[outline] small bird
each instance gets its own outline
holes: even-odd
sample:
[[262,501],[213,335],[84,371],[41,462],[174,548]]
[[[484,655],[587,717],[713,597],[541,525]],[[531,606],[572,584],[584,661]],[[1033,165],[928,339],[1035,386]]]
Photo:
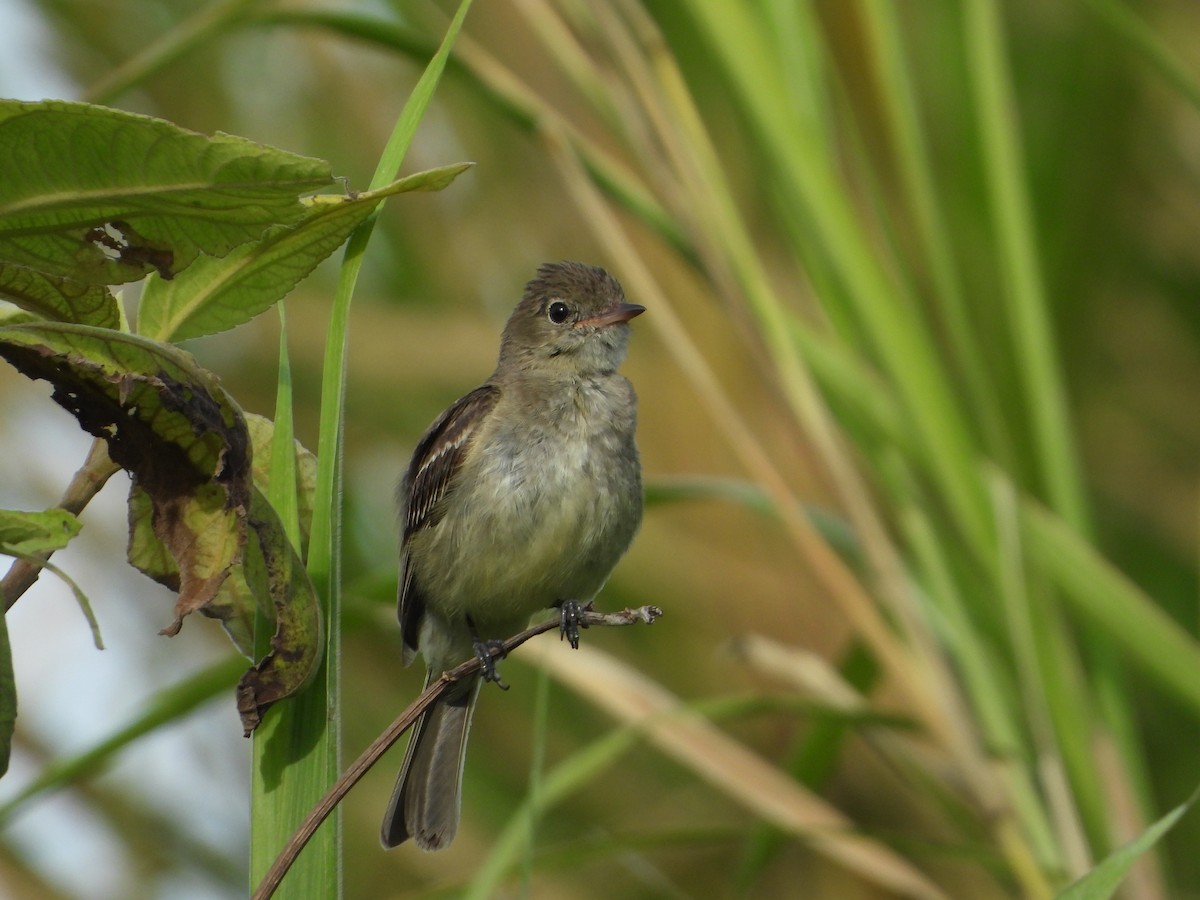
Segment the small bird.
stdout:
[[630,382],[616,371],[626,356],[631,320],[646,308],[628,303],[618,282],[604,270],[572,261],[541,265],[504,328],[496,370],[486,382],[454,403],[433,423],[418,444],[398,492],[402,519],[398,611],[406,665],[419,650],[427,666],[426,685],[474,654],[484,663],[482,674],[460,681],[416,722],[381,831],[382,844],[390,849],[411,837],[424,850],[442,849],[454,839],[460,817],[462,776],[468,732],[480,685],[496,677],[490,645],[525,628],[534,612],[558,606],[568,626],[568,612],[593,599],[632,540],[642,518],[641,468],[635,440],[636,397]]

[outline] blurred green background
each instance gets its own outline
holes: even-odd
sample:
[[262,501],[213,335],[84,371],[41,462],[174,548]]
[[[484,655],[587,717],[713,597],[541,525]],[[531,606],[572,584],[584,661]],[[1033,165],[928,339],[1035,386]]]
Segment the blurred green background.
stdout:
[[[348,760],[416,695],[422,674],[402,667],[396,621],[393,489],[420,432],[452,400],[484,379],[494,363],[498,333],[523,284],[541,261],[573,258],[608,267],[649,311],[636,325],[627,371],[641,397],[640,448],[655,503],[600,601],[605,608],[655,603],[667,611],[655,627],[602,631],[587,640],[686,701],[736,700],[717,725],[762,758],[808,785],[950,897],[1035,896],[1060,887],[1125,838],[1185,799],[1200,780],[1200,711],[1136,660],[1153,656],[1153,643],[1123,650],[1119,626],[1098,624],[1030,544],[1014,556],[1005,541],[1004,494],[1046,503],[1196,644],[1200,416],[1200,6],[1188,0],[1040,3],[478,1],[406,162],[406,172],[471,159],[477,166],[442,193],[393,200],[381,214],[352,311],[348,375],[343,729]],[[0,95],[84,98],[160,116],[201,132],[226,131],[330,161],[351,188],[365,188],[396,115],[453,11],[450,3],[21,0],[0,68]],[[820,840],[765,831],[751,801],[704,778],[700,767],[642,742],[539,822],[529,877],[508,880],[505,897],[892,897],[877,880],[821,851]],[[13,896],[218,897],[244,894],[248,756],[230,694],[191,732],[173,726],[140,739],[161,744],[174,763],[119,764],[52,801],[58,818],[36,824],[33,808],[0,832],[0,886]],[[118,663],[96,661],[68,600],[53,600],[47,578],[9,616],[21,700],[18,779],[114,730],[137,711],[132,698],[188,675],[226,652],[213,622],[190,621],[179,637],[149,639],[168,618],[170,597],[131,574],[121,582],[104,569],[122,566],[121,483],[86,515],[86,546],[60,561],[89,594]],[[400,751],[376,768],[345,802],[345,897],[453,896],[475,875],[523,795],[535,750],[538,672],[518,654],[504,666],[511,693],[487,692],[467,756],[463,827],[453,848],[435,855],[378,849],[378,827]],[[83,456],[44,390],[0,371],[5,505],[50,505]],[[287,299],[299,437],[314,449],[334,262]],[[250,412],[273,410],[278,317],[188,345]],[[906,676],[831,594],[829,570],[809,555],[781,503],[803,505],[910,654]],[[871,710],[898,718],[831,713],[835,692],[804,690],[759,655],[734,652],[732,637],[762,635],[826,661],[864,689]],[[548,766],[593,743],[615,726],[599,704],[551,680],[543,751]],[[1136,881],[1137,896],[1200,897],[1197,815],[1187,817]],[[970,460],[959,483],[939,455],[919,377],[904,366],[933,372]],[[959,643],[919,534],[931,534],[977,643]],[[1011,778],[958,769],[929,708],[944,702],[950,730]],[[98,894],[66,868],[72,841],[84,841],[83,859],[109,869]],[[89,715],[55,716],[43,704],[69,703],[98,665],[118,668],[87,691]],[[961,684],[981,646],[981,664],[1004,712]],[[1059,690],[1030,701],[1042,669],[1028,659],[1063,661]],[[1008,601],[1024,596],[1035,610],[1026,631]],[[1054,467],[1053,434],[1065,435],[1066,476]],[[1200,680],[1191,656],[1166,678]],[[692,127],[702,121],[716,156],[708,161]],[[993,826],[1015,807],[1018,839]],[[967,513],[955,506],[953,483],[967,484]],[[174,772],[145,789],[144,774],[158,766]],[[1092,758],[1072,761],[1070,731]],[[1011,724],[1011,743],[998,738],[997,717]],[[987,120],[987,101],[999,95],[999,119]]]

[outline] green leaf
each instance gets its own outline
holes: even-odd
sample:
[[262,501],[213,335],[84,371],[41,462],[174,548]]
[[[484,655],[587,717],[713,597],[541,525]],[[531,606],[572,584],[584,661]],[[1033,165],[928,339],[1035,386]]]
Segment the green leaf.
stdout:
[[73,593],[89,625],[97,649],[104,649],[99,628],[86,595],[66,573],[48,561],[49,555],[65,546],[80,530],[81,522],[67,510],[55,508],[42,512],[25,512],[0,510],[0,553],[16,557],[36,567],[44,568],[58,576]]
[[48,275],[27,267],[0,262],[0,298],[8,301],[23,309],[48,319],[86,324],[109,328],[119,328],[120,318],[116,297],[104,285],[86,284],[67,278]]
[[20,556],[62,549],[79,532],[81,525],[78,519],[68,511],[60,509],[53,509],[41,512],[29,512],[0,510],[0,553],[13,556]]
[[[27,512],[0,510],[0,553],[25,558],[41,552],[61,549],[79,532],[80,524],[77,518],[65,510],[55,509],[42,512]],[[0,613],[0,776],[8,769],[17,710],[16,690],[6,618]]]
[[1058,895],[1058,900],[1105,900],[1113,896],[1132,866],[1140,856],[1152,848],[1179,820],[1195,803],[1200,790],[1189,799],[1153,824],[1140,835],[1108,856],[1091,871]]
[[[253,622],[253,610],[213,603],[223,583],[244,571],[250,594],[274,613],[277,627],[270,654],[247,674],[237,693],[246,728],[252,730],[269,704],[304,685],[315,670],[320,653],[319,612],[314,592],[275,515],[252,482],[252,439],[240,410],[211,374],[180,349],[123,333],[81,325],[51,323],[0,327],[0,354],[29,377],[49,380],[55,387],[53,398],[75,415],[85,430],[106,440],[111,459],[134,474],[136,483],[131,500],[130,562],[179,592],[173,621],[162,632],[176,634],[185,616],[197,610],[226,619]],[[250,627],[233,622],[231,632]]]
[[402,192],[441,190],[472,164],[460,163],[408,176],[380,190],[342,196],[322,195],[306,199],[303,218],[294,225],[272,229],[259,241],[245,245],[220,258],[201,256],[179,277],[168,281],[154,275],[148,280],[139,307],[138,332],[154,339],[178,341],[229,329],[248,321],[275,304],[348,238],[355,228],[374,212],[383,198]]
[[114,284],[137,280],[152,269],[168,279],[184,269],[201,252],[218,257],[244,243],[258,239],[268,227],[296,222],[305,214],[298,197],[332,183],[328,164],[228,135],[205,136],[154,118],[82,103],[51,101],[34,103],[0,100],[0,158],[5,160],[5,176],[0,182],[0,260],[89,284]]

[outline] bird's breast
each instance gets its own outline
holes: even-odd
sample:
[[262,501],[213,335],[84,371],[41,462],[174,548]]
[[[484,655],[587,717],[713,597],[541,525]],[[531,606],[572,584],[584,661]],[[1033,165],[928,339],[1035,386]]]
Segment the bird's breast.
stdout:
[[634,434],[632,393],[622,378],[611,391],[575,397],[548,407],[545,415],[515,416],[498,407],[492,421],[498,424],[480,436],[447,499],[446,514],[427,538],[442,545],[432,557],[456,561],[430,576],[438,582],[436,593],[477,622],[485,610],[498,620],[525,616],[566,599],[589,600],[596,594],[631,541],[641,517],[642,487]]

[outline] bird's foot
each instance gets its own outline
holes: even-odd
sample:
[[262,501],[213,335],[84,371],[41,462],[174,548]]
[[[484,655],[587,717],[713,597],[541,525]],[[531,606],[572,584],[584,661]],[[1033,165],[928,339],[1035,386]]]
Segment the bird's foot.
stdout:
[[473,643],[474,652],[480,663],[482,677],[485,682],[492,682],[496,684],[503,690],[508,690],[509,686],[502,679],[498,671],[497,662],[507,656],[503,640],[485,640],[476,638]]
[[579,649],[579,633],[581,628],[586,628],[587,624],[583,620],[582,612],[592,609],[592,603],[582,604],[573,600],[565,600],[560,605],[560,640],[565,639],[573,649]]

